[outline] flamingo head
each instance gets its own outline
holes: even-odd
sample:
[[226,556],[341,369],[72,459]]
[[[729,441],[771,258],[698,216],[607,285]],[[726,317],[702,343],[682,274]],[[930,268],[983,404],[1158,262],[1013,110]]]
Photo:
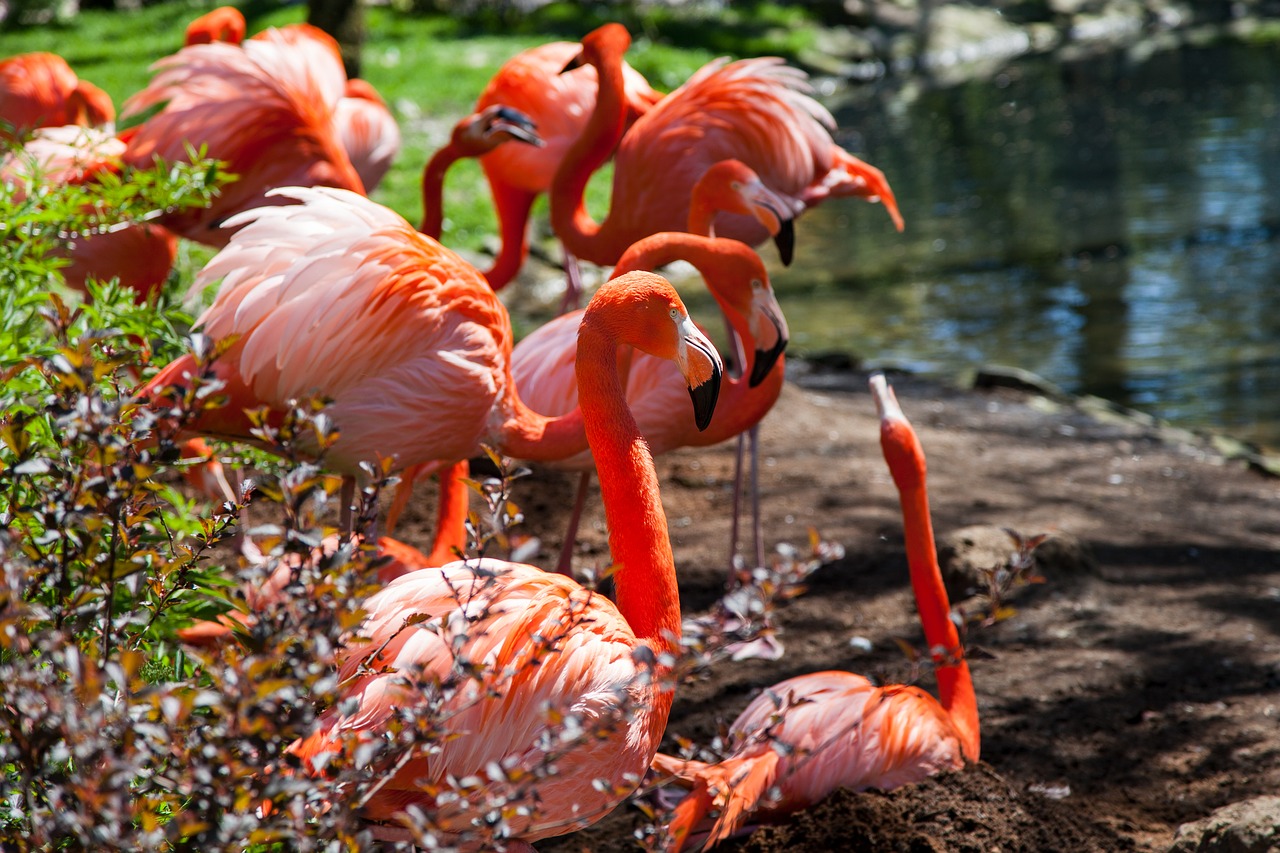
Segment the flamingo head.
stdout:
[[99,127],[114,121],[116,113],[111,97],[103,90],[97,86],[81,79],[67,99],[69,123],[93,127]]
[[516,141],[542,148],[546,144],[537,133],[535,122],[523,112],[501,104],[494,104],[464,118],[455,126],[452,136],[452,144],[469,156],[481,156],[509,141]]
[[778,248],[783,264],[790,265],[794,252],[793,205],[785,198],[765,185],[757,173],[739,160],[723,160],[710,167],[695,184],[692,195],[698,203],[716,210],[753,217],[768,230]]
[[700,430],[707,429],[713,416],[723,373],[723,364],[713,344],[697,327],[674,288],[660,275],[644,271],[633,271],[610,280],[600,287],[584,314],[583,329],[600,324],[622,345],[628,345],[654,356],[674,361],[686,380],[694,407],[696,424]]
[[750,279],[752,293],[750,317],[750,330],[756,344],[752,370],[749,377],[749,387],[755,387],[763,382],[785,350],[789,340],[789,331],[785,319],[766,274]]
[[615,22],[610,22],[601,26],[584,36],[581,42],[582,51],[568,62],[561,73],[567,72],[585,65],[600,67],[611,60],[618,60],[626,53],[631,43],[631,36],[624,26]]
[[193,20],[186,29],[185,42],[186,46],[219,42],[231,44],[240,44],[245,38],[247,27],[243,14],[235,7],[225,6],[215,9]]
[[737,240],[709,238],[715,259],[714,264],[703,270],[705,280],[724,311],[745,318],[749,335],[755,347],[749,379],[749,387],[757,387],[765,380],[784,352],[789,340],[789,330],[763,262],[755,251]]
[[875,372],[869,378],[869,386],[880,419],[881,443],[884,456],[896,486],[900,492],[905,493],[923,488],[926,474],[926,462],[919,440],[902,410],[891,387],[883,373]]

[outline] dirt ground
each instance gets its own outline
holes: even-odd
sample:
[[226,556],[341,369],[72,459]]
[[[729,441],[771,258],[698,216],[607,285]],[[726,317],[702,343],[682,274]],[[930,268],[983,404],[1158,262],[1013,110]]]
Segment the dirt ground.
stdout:
[[[995,525],[1029,535],[1051,531],[1083,542],[1086,560],[1045,561],[1045,582],[1016,592],[1014,617],[969,635],[983,727],[982,764],[891,793],[841,791],[801,814],[723,845],[721,849],[749,851],[1165,851],[1181,823],[1204,817],[1218,807],[1280,789],[1280,481],[1218,456],[1207,443],[1120,418],[1102,418],[1018,389],[960,390],[912,377],[892,376],[898,396],[927,450],[935,526],[940,536],[973,525]],[[792,361],[784,395],[761,429],[765,540],[805,545],[809,524],[847,549],[846,557],[815,572],[805,593],[781,613],[781,660],[729,662],[679,691],[667,732],[706,743],[763,688],[787,677],[819,669],[850,669],[888,682],[910,678],[911,667],[895,638],[923,646],[907,580],[897,499],[878,448],[878,427],[862,371],[822,370]],[[722,593],[726,577],[733,446],[674,453],[658,461],[686,613],[702,612]],[[553,564],[575,481],[541,468],[519,483],[515,496],[544,550],[533,562]],[[624,807],[594,828],[539,844],[541,851],[634,850],[638,811]],[[578,552],[579,563],[603,562],[606,544],[597,491],[592,497]],[[413,531],[431,509],[426,489],[401,532]]]

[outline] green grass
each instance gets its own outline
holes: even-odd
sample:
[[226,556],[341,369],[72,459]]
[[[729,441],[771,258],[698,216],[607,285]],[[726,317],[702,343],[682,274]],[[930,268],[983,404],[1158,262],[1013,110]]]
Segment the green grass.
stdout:
[[[628,58],[659,90],[671,90],[713,57],[776,54],[792,57],[812,42],[812,28],[800,8],[748,3],[714,13],[656,7],[644,12],[609,6],[607,16],[578,4],[556,3],[527,18],[507,22],[478,16],[465,21],[437,14],[412,14],[384,6],[367,9],[362,75],[374,85],[391,106],[401,126],[404,144],[396,163],[372,196],[417,224],[421,216],[420,173],[431,153],[445,142],[454,123],[467,112],[490,77],[505,60],[522,50],[553,39],[576,39],[602,21],[615,18],[628,26],[636,37]],[[179,49],[187,23],[216,4],[167,1],[132,11],[87,10],[66,23],[0,31],[0,57],[35,50],[57,50],[82,77],[104,88],[119,106],[149,81],[151,63]],[[465,161],[451,169],[446,190],[444,243],[460,249],[478,249],[497,228],[479,166]],[[249,22],[249,33],[305,19],[305,6],[258,2],[241,5]],[[607,210],[608,173],[593,180],[588,199],[593,212]],[[545,221],[545,200],[534,214]]]

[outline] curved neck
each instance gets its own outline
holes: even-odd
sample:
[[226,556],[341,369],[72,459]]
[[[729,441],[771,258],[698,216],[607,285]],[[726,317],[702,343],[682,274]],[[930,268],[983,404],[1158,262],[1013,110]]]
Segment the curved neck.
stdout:
[[595,459],[609,533],[610,552],[616,568],[615,580],[618,608],[637,637],[648,641],[656,652],[676,652],[680,636],[681,618],[673,555],[652,456],[625,401],[617,364],[617,340],[596,326],[589,314],[581,327],[576,371],[587,436]]
[[550,190],[550,215],[553,229],[566,248],[578,258],[604,265],[613,264],[626,246],[611,246],[607,216],[603,224],[595,223],[586,207],[585,191],[593,173],[609,159],[623,135],[627,113],[624,101],[624,82],[622,56],[607,56],[596,65],[599,83],[595,108],[582,133],[566,153],[556,172]]
[[531,209],[537,197],[534,193],[512,187],[502,181],[495,181],[485,170],[499,223],[501,244],[493,265],[484,275],[495,292],[508,284],[519,272],[528,253],[527,226]]
[[697,191],[699,185],[695,185],[694,191],[691,196],[687,229],[690,233],[714,238],[714,219],[720,207],[713,202],[711,195]]
[[969,669],[955,624],[950,617],[950,605],[938,562],[924,477],[922,469],[918,476],[894,477],[898,482],[911,582],[926,641],[931,651],[941,649],[941,656],[935,655],[940,704],[949,713],[961,739],[962,750],[969,760],[975,761],[979,758],[980,738],[976,698]]
[[508,416],[501,430],[500,449],[504,454],[524,460],[543,462],[565,459],[589,449],[581,406],[561,416],[546,416],[529,409],[516,394],[513,381],[509,379],[508,385],[511,389],[506,405]]
[[443,190],[446,173],[453,164],[467,155],[458,145],[451,141],[432,156],[424,168],[422,182],[423,220],[418,231],[438,241],[442,234],[443,211]]

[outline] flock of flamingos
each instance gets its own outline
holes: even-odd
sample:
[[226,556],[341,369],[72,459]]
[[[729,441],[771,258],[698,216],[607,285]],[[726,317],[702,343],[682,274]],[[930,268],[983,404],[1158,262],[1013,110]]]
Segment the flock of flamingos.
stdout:
[[[828,197],[850,195],[884,203],[898,228],[903,224],[885,176],[833,143],[830,115],[809,96],[803,73],[774,58],[711,62],[669,95],[659,94],[623,60],[631,39],[622,25],[606,24],[581,39],[528,49],[505,64],[424,171],[422,228],[367,198],[400,148],[396,122],[371,85],[346,77],[334,40],[306,24],[266,30],[247,39],[241,13],[224,6],[191,23],[184,48],[156,63],[151,85],[125,102],[121,117],[150,116],[116,134],[112,101],[53,54],[27,54],[0,62],[0,110],[15,146],[0,170],[17,192],[37,181],[92,182],[99,173],[184,159],[200,145],[237,177],[208,206],[68,243],[68,283],[115,276],[144,296],[166,282],[178,236],[220,248],[192,286],[221,285],[197,323],[211,339],[234,341],[207,369],[188,356],[168,365],[138,392],[142,399],[160,402],[204,368],[222,383],[226,404],[198,415],[193,434],[250,440],[248,409],[286,410],[291,400],[322,392],[341,435],[324,462],[353,484],[363,461],[390,457],[404,474],[389,530],[415,476],[437,476],[440,494],[435,546],[429,555],[384,537],[381,548],[394,556],[383,589],[365,602],[366,621],[339,658],[347,701],[322,713],[318,730],[289,749],[313,767],[377,734],[396,710],[419,696],[401,672],[446,679],[458,658],[483,662],[483,674],[447,701],[450,739],[427,754],[408,756],[363,811],[380,838],[416,840],[408,808],[428,814],[439,841],[466,849],[518,849],[599,821],[656,770],[685,792],[669,819],[667,849],[715,844],[744,827],[803,808],[840,786],[891,788],[979,759],[979,730],[975,694],[936,562],[921,448],[883,375],[871,378],[885,458],[900,493],[910,575],[937,675],[939,700],[911,685],[876,686],[856,673],[823,671],[790,679],[762,693],[732,724],[729,758],[707,765],[658,753],[674,694],[659,676],[679,647],[681,616],[673,556],[651,456],[676,447],[711,444],[750,432],[778,399],[787,326],[754,246],[772,236],[788,261],[792,219]],[[467,462],[482,448],[598,474],[615,571],[616,603],[560,573],[494,559],[464,560]],[[513,280],[525,259],[530,208],[540,193],[549,193],[551,223],[565,250],[568,307],[579,298],[576,258],[615,268],[584,309],[564,314],[517,345],[497,290]],[[480,271],[439,243],[445,173],[461,157],[480,157],[501,225],[501,249],[489,271]],[[501,792],[514,771],[546,761],[551,744],[547,708],[610,723],[555,758],[556,772],[495,832],[477,798],[438,797],[445,779],[472,779]],[[694,264],[722,309],[736,350],[732,376],[658,268],[677,259]],[[612,206],[603,222],[593,222],[582,199],[590,175],[613,159]],[[460,611],[470,621],[460,649],[441,631],[406,628],[407,617],[448,625]],[[191,628],[186,638],[205,643],[230,633],[225,620]],[[558,637],[555,654],[532,662],[544,637]]]

